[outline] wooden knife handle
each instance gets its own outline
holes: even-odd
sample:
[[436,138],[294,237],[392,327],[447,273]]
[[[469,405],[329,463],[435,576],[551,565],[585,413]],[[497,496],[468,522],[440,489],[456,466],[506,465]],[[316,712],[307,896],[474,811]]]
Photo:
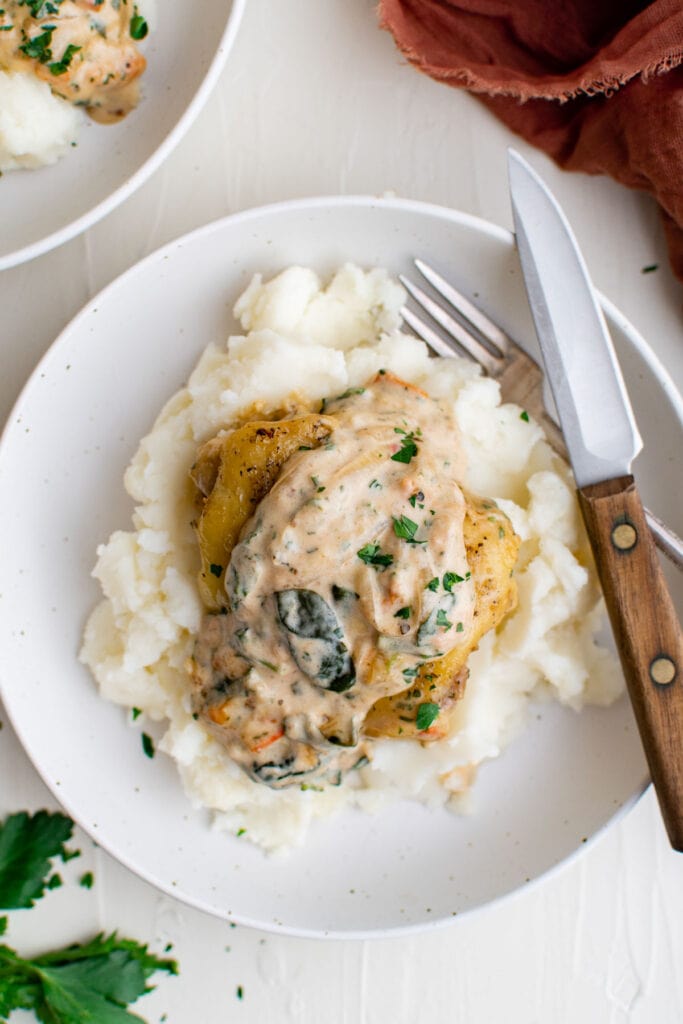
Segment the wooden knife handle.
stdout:
[[666,828],[673,848],[683,852],[683,637],[647,525],[642,505],[632,475],[581,488],[579,499],[595,559],[633,708]]

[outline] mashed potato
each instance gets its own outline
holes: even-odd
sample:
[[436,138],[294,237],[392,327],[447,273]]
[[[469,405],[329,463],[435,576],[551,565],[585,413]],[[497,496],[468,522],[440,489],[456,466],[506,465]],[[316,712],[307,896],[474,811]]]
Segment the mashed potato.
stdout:
[[48,85],[30,74],[0,71],[0,172],[23,168],[34,168],[55,163],[77,140],[79,128],[85,116],[82,111],[52,93]]
[[[168,723],[160,748],[175,760],[191,802],[214,810],[216,823],[272,851],[303,842],[310,821],[353,805],[372,811],[385,802],[408,798],[436,806],[461,807],[479,764],[499,754],[524,723],[530,700],[548,696],[578,710],[586,703],[608,705],[620,694],[623,684],[614,657],[594,640],[603,620],[600,594],[567,466],[552,453],[539,427],[515,405],[500,404],[499,386],[467,359],[431,359],[423,343],[399,331],[403,290],[381,270],[366,272],[347,264],[324,289],[314,271],[294,266],[265,284],[257,274],[234,308],[246,333],[207,347],[188,383],[165,406],[126,473],[125,485],[137,503],[133,531],[117,532],[99,549],[96,569],[105,597],[87,623],[81,658],[91,669],[105,697]],[[188,474],[199,446],[255,402],[273,409],[294,392],[313,401],[364,383],[383,367],[427,390],[452,408],[465,442],[469,466],[464,484],[470,491],[494,497],[523,541],[516,573],[520,604],[495,632],[488,633],[469,661],[471,673],[450,739],[426,745],[411,741],[377,740],[371,762],[336,787],[273,790],[248,778],[192,716],[185,662],[192,651],[202,612],[196,585],[198,558]]]

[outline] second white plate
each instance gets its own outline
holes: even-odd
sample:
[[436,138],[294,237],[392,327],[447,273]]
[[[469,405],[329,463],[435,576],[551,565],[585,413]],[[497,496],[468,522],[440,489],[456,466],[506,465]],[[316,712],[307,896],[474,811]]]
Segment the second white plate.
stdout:
[[55,165],[32,171],[11,171],[0,177],[0,270],[25,262],[62,244],[98,221],[137,189],[153,173],[184,135],[206,100],[224,64],[235,37],[246,0],[202,0],[201,13],[190,16],[183,0],[163,0],[157,5],[156,26],[143,46],[148,65],[142,80],[142,98],[138,107],[120,124],[105,127],[89,121],[82,128],[78,146]]

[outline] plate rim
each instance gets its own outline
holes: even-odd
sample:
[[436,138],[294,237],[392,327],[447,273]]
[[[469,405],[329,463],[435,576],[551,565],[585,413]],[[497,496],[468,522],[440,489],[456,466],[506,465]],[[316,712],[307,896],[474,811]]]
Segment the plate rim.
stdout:
[[180,142],[202,109],[225,65],[243,17],[247,0],[232,0],[231,9],[213,58],[206,74],[179,119],[157,148],[138,169],[107,197],[76,219],[38,240],[13,251],[0,256],[0,271],[19,266],[55,249],[76,237],[97,223],[133,194],[158,169]]
[[[55,800],[74,820],[77,825],[119,863],[164,894],[213,917],[271,933],[306,939],[355,940],[397,938],[429,932],[456,924],[460,920],[518,898],[568,868],[587,850],[600,841],[609,829],[628,814],[641,800],[651,785],[648,780],[583,842],[567,855],[525,884],[451,916],[388,928],[324,930],[289,925],[272,920],[266,922],[241,914],[226,913],[156,877],[153,872],[131,862],[127,856],[111,848],[110,844],[71,813],[70,802],[33,761],[24,743],[22,732],[4,698],[7,688],[0,671],[0,700],[28,760]],[[420,200],[359,194],[305,197],[252,207],[208,222],[172,240],[139,260],[94,295],[65,326],[50,345],[24,384],[0,433],[0,470],[14,424],[46,364],[67,341],[73,330],[92,313],[94,307],[148,266],[164,262],[174,251],[233,224],[294,211],[307,211],[334,206],[376,207],[431,216],[464,226],[514,247],[514,234],[501,226],[472,214]],[[607,319],[619,328],[644,361],[666,394],[683,429],[683,398],[665,366],[637,329],[612,302],[596,290]]]

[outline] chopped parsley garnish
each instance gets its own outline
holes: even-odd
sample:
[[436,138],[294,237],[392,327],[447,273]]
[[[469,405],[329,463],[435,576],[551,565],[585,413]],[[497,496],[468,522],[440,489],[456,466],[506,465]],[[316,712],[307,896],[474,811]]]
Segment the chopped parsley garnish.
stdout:
[[402,514],[400,518],[392,517],[394,533],[399,539],[403,539],[410,543],[426,543],[426,541],[415,541],[415,535],[419,527],[417,523]]
[[139,41],[145,38],[148,33],[148,25],[145,19],[137,12],[137,8],[135,8],[135,12],[130,21],[130,34],[132,39]]
[[447,592],[451,592],[454,585],[458,583],[464,582],[465,578],[453,572],[447,572],[443,578],[443,587]]
[[47,15],[58,14],[59,7],[63,0],[19,0],[19,6],[27,6],[32,17],[37,20]]
[[418,672],[418,667],[410,667],[403,670],[402,673],[406,680],[411,679],[417,676]]
[[240,837],[245,834],[246,834],[246,828],[242,827],[241,828],[240,827],[236,833],[236,837]]
[[147,733],[142,733],[141,741],[143,750],[145,754],[148,758],[153,758],[155,755],[155,750],[154,743],[151,737]]
[[55,26],[44,26],[43,32],[39,35],[29,39],[19,48],[27,57],[38,60],[41,64],[45,64],[51,61],[53,55],[50,48],[51,44],[52,36],[55,30]]
[[134,706],[131,710],[132,717],[133,721],[137,720],[137,719],[142,713],[141,709]]
[[452,628],[452,624],[447,617],[447,612],[443,609],[438,609],[436,617],[436,625],[443,627],[448,631]]
[[81,47],[69,44],[65,50],[60,61],[49,64],[49,69],[53,76],[59,76],[66,73],[72,61],[74,55],[82,49]]
[[220,577],[223,571],[223,566],[218,564],[212,563],[210,566],[210,570],[211,574],[218,578]]
[[408,619],[412,613],[412,610],[410,606],[406,606],[399,609],[394,615],[395,618],[404,619]]
[[461,621],[457,623],[456,628],[456,633],[460,633],[464,631],[464,626],[462,622]]
[[407,433],[400,428],[395,427],[394,431],[399,434],[403,435],[401,439],[401,448],[391,456],[391,460],[405,464],[409,464],[413,458],[418,454],[418,448],[413,433]]
[[426,586],[425,588],[435,593],[438,589],[439,583],[439,577],[433,577]]
[[[420,503],[424,502],[425,496],[422,491],[416,491],[408,498],[409,502],[414,509],[416,507],[416,503]],[[422,510],[424,508],[424,504],[419,504],[419,506]]]
[[527,411],[523,410],[520,415],[520,419],[528,423],[529,421],[529,415]]
[[94,882],[94,876],[92,872],[88,871],[81,876],[79,880],[79,885],[83,888],[92,889]]
[[373,479],[369,484],[369,488],[374,489],[382,489],[382,485],[377,479]]
[[659,264],[656,263],[644,266],[641,270],[641,273],[646,274],[654,272],[659,269]]
[[438,705],[431,702],[420,704],[417,710],[416,721],[416,726],[419,731],[425,731],[430,728],[439,716],[440,710]]
[[358,557],[366,564],[378,568],[385,568],[389,566],[393,563],[393,556],[389,553],[384,554],[380,552],[380,545],[372,542],[363,546],[357,553]]

